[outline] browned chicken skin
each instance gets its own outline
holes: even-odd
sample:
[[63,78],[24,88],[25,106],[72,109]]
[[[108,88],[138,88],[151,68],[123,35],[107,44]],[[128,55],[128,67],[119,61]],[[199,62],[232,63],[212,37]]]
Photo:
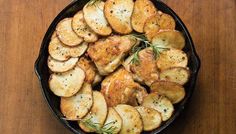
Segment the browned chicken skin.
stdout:
[[123,65],[125,66],[126,70],[130,71],[132,74],[134,79],[139,82],[144,83],[149,86],[154,82],[158,80],[159,78],[159,72],[156,64],[155,63],[156,60],[155,59],[153,52],[151,48],[147,48],[142,50],[139,52],[139,63],[133,64],[130,61],[130,60],[132,57],[128,59]]
[[110,75],[106,77],[102,83],[101,91],[104,95],[107,103],[109,107],[115,106],[118,104],[129,104],[133,106],[137,106],[139,104],[137,103],[142,103],[143,97],[145,97],[147,94],[146,90],[141,86],[138,83],[134,82],[132,77],[130,73],[123,68],[121,68],[117,70],[117,71]]
[[115,36],[111,36],[105,39],[102,39],[98,41],[93,44],[90,44],[88,51],[88,53],[91,58],[95,63],[101,75],[107,75],[115,70],[121,63],[126,54],[128,54],[129,50],[131,49],[134,44],[135,46],[136,41],[135,39],[128,36],[121,36],[113,35]]
[[86,75],[85,80],[85,82],[90,83],[90,84],[95,83],[97,82],[96,78],[99,77],[98,71],[97,70],[94,64],[91,60],[84,56],[85,57],[81,57],[78,62],[77,65],[82,69],[83,69]]

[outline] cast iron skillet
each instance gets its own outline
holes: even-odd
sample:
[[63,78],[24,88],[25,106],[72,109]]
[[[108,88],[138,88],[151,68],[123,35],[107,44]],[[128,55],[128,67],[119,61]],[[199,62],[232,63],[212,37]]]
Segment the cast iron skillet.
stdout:
[[[41,84],[43,94],[51,110],[60,122],[66,127],[76,134],[84,134],[84,132],[78,127],[77,122],[73,122],[64,120],[62,113],[60,111],[60,98],[56,96],[50,91],[48,83],[49,75],[50,77],[48,66],[47,68],[48,47],[50,40],[52,34],[55,29],[56,26],[61,19],[68,17],[72,17],[75,13],[83,8],[83,6],[90,0],[75,0],[64,9],[58,15],[51,24],[46,33],[42,42],[40,51],[39,56],[35,63],[35,71],[38,77]],[[198,72],[200,68],[200,61],[195,50],[193,42],[189,33],[183,22],[181,20],[172,9],[170,9],[167,5],[160,1],[156,0],[152,0],[156,7],[163,12],[173,16],[176,21],[176,29],[182,32],[183,33],[186,40],[186,45],[184,49],[184,50],[187,54],[189,58],[189,62],[188,67],[190,68],[191,72],[191,76],[189,81],[185,86],[186,92],[186,96],[184,100],[180,103],[177,105],[175,105],[175,110],[174,114],[168,121],[163,123],[161,127],[150,132],[143,132],[143,134],[155,134],[159,133],[171,124],[179,115],[183,110],[186,104],[189,100],[193,93],[196,82]]]

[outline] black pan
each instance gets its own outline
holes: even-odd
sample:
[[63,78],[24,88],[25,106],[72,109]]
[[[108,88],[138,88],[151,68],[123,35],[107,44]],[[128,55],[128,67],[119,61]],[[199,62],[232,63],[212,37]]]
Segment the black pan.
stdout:
[[[53,33],[58,22],[64,18],[68,17],[72,17],[75,13],[83,8],[83,6],[90,0],[75,0],[59,13],[58,15],[51,24],[46,33],[42,42],[40,51],[39,56],[35,63],[35,71],[38,77],[41,84],[41,89],[47,103],[51,110],[60,122],[66,127],[76,134],[84,134],[84,132],[78,127],[77,122],[67,121],[63,119],[63,115],[60,111],[60,98],[56,96],[50,91],[48,83],[49,75],[49,70],[47,66],[48,49],[49,41],[50,43],[50,38]],[[184,49],[184,51],[188,54],[189,60],[188,68],[189,67],[191,71],[191,76],[189,81],[185,86],[186,92],[186,96],[182,102],[177,105],[175,105],[175,112],[173,116],[166,122],[163,123],[161,127],[150,132],[143,132],[143,134],[148,134],[146,133],[155,134],[159,133],[163,130],[171,124],[172,124],[174,120],[178,117],[185,107],[186,104],[192,96],[196,82],[197,77],[199,69],[200,69],[200,61],[195,50],[193,42],[189,33],[185,25],[172,9],[170,9],[167,5],[160,1],[156,0],[152,0],[156,7],[163,12],[173,16],[176,21],[176,29],[182,32],[186,40],[186,45]]]

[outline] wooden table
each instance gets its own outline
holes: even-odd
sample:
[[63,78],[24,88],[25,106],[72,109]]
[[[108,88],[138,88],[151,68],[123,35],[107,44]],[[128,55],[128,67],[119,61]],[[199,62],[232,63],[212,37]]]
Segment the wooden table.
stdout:
[[[181,116],[168,130],[163,133],[168,134],[236,134],[236,38],[236,0],[164,0],[174,10],[175,10],[185,23],[191,33],[202,62],[202,67],[200,72],[196,89],[190,104]],[[41,92],[38,80],[34,72],[34,62],[38,55],[41,41],[49,25],[57,14],[71,1],[69,0],[0,0],[0,98],[0,134],[12,134],[16,133],[21,134],[67,134],[71,133],[60,124],[50,111],[45,102]]]

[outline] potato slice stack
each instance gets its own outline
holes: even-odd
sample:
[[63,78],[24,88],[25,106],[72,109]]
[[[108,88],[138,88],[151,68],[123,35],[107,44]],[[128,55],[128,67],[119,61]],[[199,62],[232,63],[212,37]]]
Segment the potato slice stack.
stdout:
[[[182,50],[185,46],[185,39],[180,31],[175,30],[176,24],[173,17],[156,9],[155,5],[149,0],[90,0],[85,6],[72,17],[65,18],[58,23],[52,36],[48,48],[49,55],[47,64],[51,74],[49,80],[49,89],[56,95],[61,97],[60,108],[65,119],[71,121],[77,121],[79,126],[83,131],[87,132],[123,134],[138,134],[144,131],[151,131],[161,126],[161,124],[171,118],[174,112],[174,105],[181,102],[184,98],[186,93],[183,86],[188,82],[190,76],[190,72],[188,68],[188,55]],[[133,52],[132,47],[140,46],[141,39],[131,38],[132,33],[136,34],[140,33],[145,35],[146,40],[151,46],[140,49],[138,53]],[[135,56],[139,58],[139,64],[131,63]],[[149,94],[142,84],[151,89]],[[159,49],[156,56],[153,47]],[[97,90],[98,87],[102,89]]]

